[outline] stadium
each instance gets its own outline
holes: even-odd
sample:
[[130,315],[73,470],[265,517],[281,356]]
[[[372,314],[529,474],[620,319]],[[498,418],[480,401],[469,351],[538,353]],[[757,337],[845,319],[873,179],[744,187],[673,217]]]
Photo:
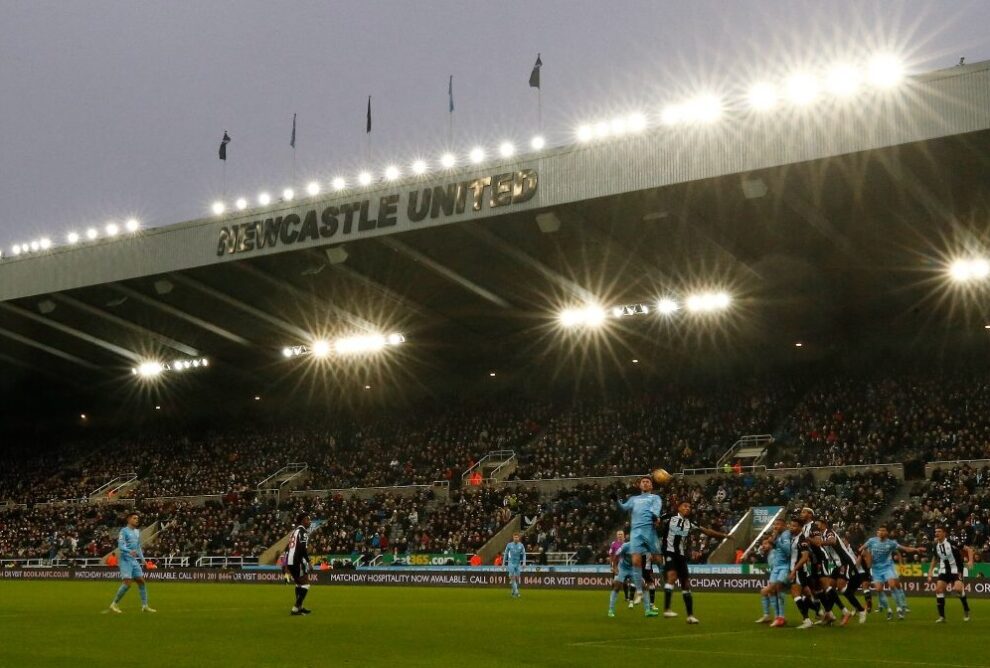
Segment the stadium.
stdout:
[[[990,550],[990,386],[986,359],[990,278],[990,61],[908,76],[883,58],[837,78],[824,72],[731,97],[677,100],[656,115],[636,110],[582,124],[559,146],[528,136],[453,150],[417,167],[391,166],[248,201],[220,198],[203,218],[164,227],[79,230],[65,245],[30,241],[0,258],[0,359],[4,449],[0,486],[2,665],[207,665],[440,664],[587,665],[642,650],[673,661],[751,665],[815,656],[815,660],[910,665],[983,665]],[[798,634],[801,607],[782,593],[787,629],[754,624],[770,574],[764,542],[805,508],[858,551],[883,527],[904,547],[894,566],[908,605],[877,581],[869,612],[832,624],[828,595],[819,625]],[[667,521],[688,501],[695,525],[712,531],[684,542],[699,627],[677,580],[664,603],[663,563],[655,563],[657,619],[644,619],[649,594],[637,573],[608,619],[616,531],[630,532],[630,514],[615,502],[636,495],[644,476],[653,480]],[[935,628],[936,527],[963,549],[958,581],[973,605],[972,622],[950,591]],[[150,600],[123,588],[107,609],[133,546]],[[510,596],[509,544],[517,532],[525,554],[517,596]],[[137,544],[125,544],[121,527],[137,516]]]

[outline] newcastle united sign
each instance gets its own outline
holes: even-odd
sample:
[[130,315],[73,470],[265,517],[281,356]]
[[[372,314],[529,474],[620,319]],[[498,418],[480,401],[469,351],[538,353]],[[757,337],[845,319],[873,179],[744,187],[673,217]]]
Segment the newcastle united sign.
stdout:
[[328,242],[341,241],[366,233],[396,226],[401,211],[412,225],[430,220],[462,214],[469,210],[476,212],[485,208],[494,209],[527,202],[535,195],[538,185],[538,175],[535,170],[525,169],[468,180],[386,194],[370,199],[358,199],[330,204],[318,204],[282,215],[275,215],[221,227],[216,246],[216,255],[248,253],[257,250],[323,240]]

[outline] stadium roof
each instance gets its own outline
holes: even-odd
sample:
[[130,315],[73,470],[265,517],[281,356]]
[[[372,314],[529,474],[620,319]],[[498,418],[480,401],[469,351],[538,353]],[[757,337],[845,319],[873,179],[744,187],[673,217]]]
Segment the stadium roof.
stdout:
[[[990,64],[980,63],[912,78],[896,90],[769,115],[733,110],[711,127],[653,127],[641,134],[582,143],[459,169],[192,221],[102,242],[0,260],[0,362],[8,398],[28,381],[100,395],[113,402],[121,391],[156,400],[169,388],[136,388],[131,369],[146,360],[210,359],[210,367],[172,384],[172,390],[236,401],[331,386],[343,394],[392,385],[428,388],[459,379],[548,378],[588,367],[653,369],[714,352],[760,361],[771,351],[792,356],[799,341],[804,355],[881,336],[917,341],[980,328],[990,315],[970,287],[962,296],[944,283],[945,265],[955,257],[985,255],[990,210]],[[646,304],[706,291],[727,291],[734,306],[722,315],[655,314],[610,319],[608,333],[561,331],[555,316],[561,308],[595,302],[607,307]],[[372,331],[402,333],[408,340],[382,361],[285,359],[283,348]]]

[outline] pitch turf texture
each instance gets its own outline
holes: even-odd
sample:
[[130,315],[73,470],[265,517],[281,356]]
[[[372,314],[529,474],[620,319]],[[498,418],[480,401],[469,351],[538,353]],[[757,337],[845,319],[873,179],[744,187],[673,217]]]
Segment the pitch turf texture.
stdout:
[[[680,617],[644,619],[641,608],[630,610],[622,604],[613,620],[606,617],[608,592],[525,590],[521,599],[511,599],[507,590],[314,586],[306,602],[315,613],[307,618],[289,617],[292,589],[275,585],[149,584],[151,602],[158,614],[140,614],[136,587],[123,599],[123,615],[101,614],[117,587],[113,582],[0,582],[0,667],[54,666],[222,667],[227,666],[438,666],[575,666],[666,665],[686,668],[807,665],[854,666],[990,666],[990,603],[973,599],[973,622],[963,623],[959,601],[947,600],[949,623],[936,626],[934,597],[910,598],[911,612],[905,622],[887,622],[875,613],[864,626],[853,623],[848,628],[772,629],[752,623],[760,615],[757,595],[696,593],[696,612],[702,624],[686,626],[679,594],[674,596]],[[792,625],[797,613],[790,607]]]

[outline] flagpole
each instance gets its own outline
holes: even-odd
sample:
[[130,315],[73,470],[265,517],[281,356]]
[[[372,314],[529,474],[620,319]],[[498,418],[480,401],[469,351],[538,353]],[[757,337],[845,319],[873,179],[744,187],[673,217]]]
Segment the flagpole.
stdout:
[[543,131],[542,112],[542,88],[538,88],[538,130],[541,135]]
[[226,199],[227,190],[226,189],[226,159],[222,161],[222,195],[223,199]]

